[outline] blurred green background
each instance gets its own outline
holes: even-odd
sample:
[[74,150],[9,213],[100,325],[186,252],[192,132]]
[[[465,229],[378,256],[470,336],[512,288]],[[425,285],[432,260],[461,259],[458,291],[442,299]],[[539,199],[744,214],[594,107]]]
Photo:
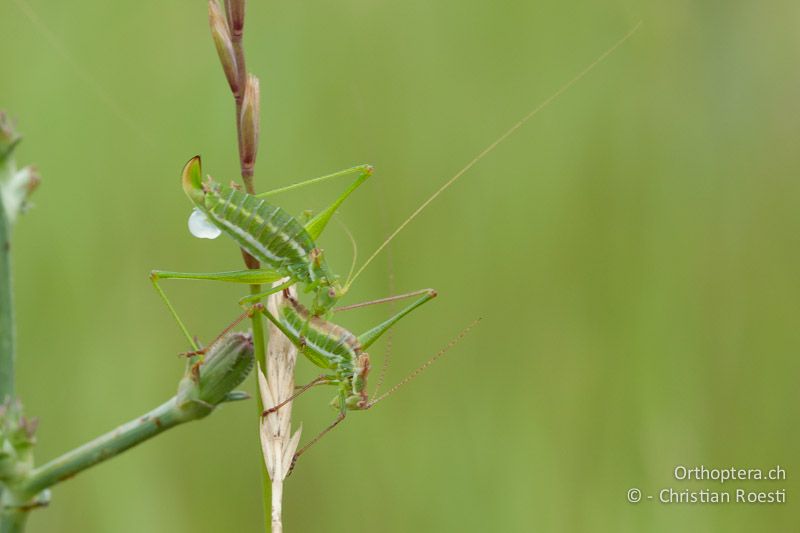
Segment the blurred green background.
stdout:
[[[484,160],[426,211],[360,279],[348,302],[386,295],[392,271],[397,292],[435,286],[442,297],[396,327],[389,384],[423,362],[478,315],[485,320],[445,360],[372,412],[355,414],[304,458],[286,486],[286,531],[652,531],[798,531],[798,449],[800,257],[799,176],[800,5],[793,0],[707,2],[422,0],[395,2],[343,0],[299,2],[250,1],[245,37],[249,68],[262,79],[262,134],[256,181],[262,190],[369,161],[378,173],[341,210],[359,242],[362,259],[416,206],[477,153],[642,20],[642,28],[625,46]],[[18,388],[29,412],[42,418],[37,456],[41,462],[149,409],[172,394],[183,367],[175,355],[187,346],[146,279],[150,268],[205,271],[240,268],[240,256],[230,242],[193,240],[185,229],[190,207],[179,186],[179,169],[190,156],[203,154],[206,171],[226,182],[237,170],[231,99],[208,33],[205,2],[60,2],[49,0],[7,0],[0,4],[0,33],[3,45],[0,104],[15,117],[25,137],[17,161],[38,164],[44,179],[32,211],[16,226],[14,259],[19,330]],[[51,507],[32,516],[31,532],[263,532],[256,408],[254,401],[228,406],[205,421],[182,427],[55,488]],[[785,505],[630,505],[624,497],[631,486],[653,493],[663,487],[720,489],[719,484],[676,482],[671,473],[677,464],[754,467],[785,466],[787,482],[725,485],[788,490]],[[173,282],[168,288],[193,331],[207,340],[237,314],[238,287]],[[318,390],[295,404],[308,438],[333,418],[329,390]],[[322,207],[346,184],[339,182],[279,198],[292,212]],[[346,274],[352,253],[343,231],[334,225],[322,242],[336,271]],[[359,332],[389,311],[372,308],[340,318]],[[318,372],[301,360],[299,382]],[[384,354],[380,346],[371,352],[378,366]]]

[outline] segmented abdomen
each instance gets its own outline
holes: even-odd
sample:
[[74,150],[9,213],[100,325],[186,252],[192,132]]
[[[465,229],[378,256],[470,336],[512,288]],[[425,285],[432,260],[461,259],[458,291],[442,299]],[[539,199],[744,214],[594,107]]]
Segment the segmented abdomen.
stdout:
[[256,259],[267,266],[286,274],[300,281],[308,283],[316,280],[318,273],[311,261],[310,256],[316,244],[297,219],[281,208],[270,204],[264,200],[235,189],[222,188],[219,192],[209,192],[206,196],[206,205],[209,216],[215,224],[233,238]]
[[316,365],[323,368],[335,369],[344,374],[349,374],[353,372],[354,363],[361,352],[360,344],[356,336],[344,328],[317,317],[311,317],[303,305],[293,299],[288,299],[281,306],[280,313],[280,319],[284,325],[299,338],[303,339],[306,345],[302,352]]

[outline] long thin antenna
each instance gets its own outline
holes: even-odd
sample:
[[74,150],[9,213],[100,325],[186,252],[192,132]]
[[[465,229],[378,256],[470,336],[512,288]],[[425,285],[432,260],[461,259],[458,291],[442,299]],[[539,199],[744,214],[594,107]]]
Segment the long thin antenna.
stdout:
[[334,312],[342,312],[374,305],[389,303],[428,293],[430,293],[434,289],[427,288],[405,293],[372,300],[334,308]]
[[414,211],[376,250],[359,269],[350,281],[355,280],[378,254],[415,218],[434,200],[451,185],[526,123],[585,76],[629,39],[639,28],[643,22],[639,21],[628,33],[593,61],[574,77],[563,85],[554,93],[543,101],[482,151],[443,185]]
[[[375,388],[372,395],[377,396],[382,387],[391,362],[394,339],[394,330],[392,327],[387,333],[385,339],[384,356],[377,378]],[[395,279],[392,254],[392,250],[390,247],[387,253],[388,285],[390,295],[395,292]],[[391,301],[389,307],[391,313],[394,314],[395,305]]]
[[[384,343],[383,358],[375,383],[375,387],[371,397],[377,397],[382,389],[392,358],[394,342],[394,328],[390,328],[386,334]],[[388,294],[395,294],[395,273],[392,247],[388,247],[386,251],[386,265],[388,277]],[[381,209],[383,226],[388,227],[390,223],[388,214],[390,210],[386,201],[386,195],[383,196],[385,209]],[[395,306],[394,302],[389,302],[389,310],[391,314],[395,313]]]
[[443,348],[427,361],[418,367],[386,392],[377,398],[369,402],[366,408],[369,409],[407,384],[415,378],[448,352],[452,348],[457,344],[468,334],[470,330],[478,324],[482,319],[478,318],[465,328]]
[[349,286],[350,277],[352,276],[357,262],[358,254],[358,248],[356,240],[349,228],[341,219],[337,218],[337,222],[341,225],[344,230],[350,241],[353,255],[350,268],[348,273],[346,286]]

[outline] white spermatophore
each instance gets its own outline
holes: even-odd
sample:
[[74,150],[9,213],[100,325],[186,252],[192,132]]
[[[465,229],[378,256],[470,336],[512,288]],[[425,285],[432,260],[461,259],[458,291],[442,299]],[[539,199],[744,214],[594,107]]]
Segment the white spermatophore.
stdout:
[[197,238],[212,239],[216,239],[221,234],[221,230],[210,221],[206,215],[206,214],[197,208],[194,208],[188,220],[188,227],[191,234]]

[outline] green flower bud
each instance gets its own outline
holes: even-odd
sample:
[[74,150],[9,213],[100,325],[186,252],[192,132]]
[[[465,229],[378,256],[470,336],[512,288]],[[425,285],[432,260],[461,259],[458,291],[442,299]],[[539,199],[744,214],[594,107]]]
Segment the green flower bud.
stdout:
[[202,361],[196,356],[189,361],[186,373],[179,385],[176,403],[188,419],[201,418],[209,414],[221,403],[243,399],[242,394],[232,390],[242,383],[254,366],[254,350],[251,335],[235,332],[228,334],[213,345]]
[[194,399],[212,405],[216,405],[226,400],[228,393],[242,383],[253,368],[255,361],[253,354],[253,340],[251,336],[243,333],[234,332],[228,334],[213,345],[203,361],[190,365],[185,378],[191,381],[195,390],[192,395]]
[[252,337],[246,334],[235,332],[227,335],[216,344],[199,367],[199,399],[212,405],[216,405],[226,400],[229,393],[244,381],[252,369],[255,361]]

